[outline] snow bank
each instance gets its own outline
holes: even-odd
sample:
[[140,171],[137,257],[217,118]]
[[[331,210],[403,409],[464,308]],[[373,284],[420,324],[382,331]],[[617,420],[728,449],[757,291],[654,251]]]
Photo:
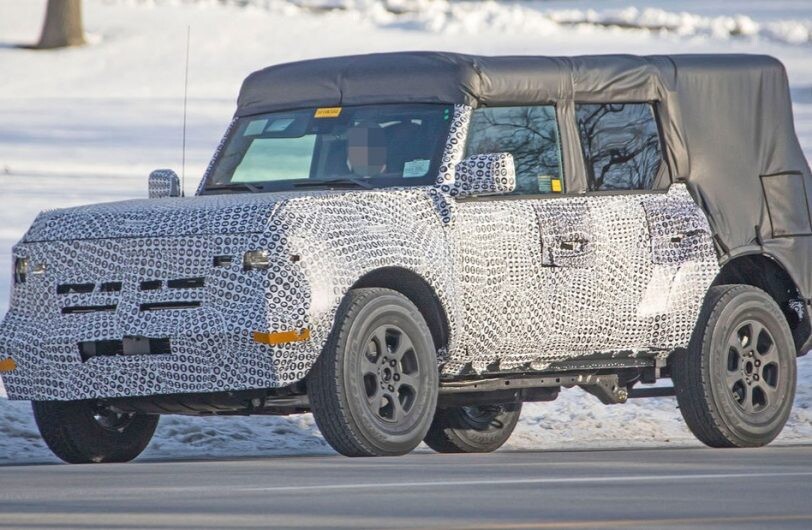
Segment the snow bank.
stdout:
[[[41,209],[146,196],[146,176],[153,167],[180,167],[180,123],[186,25],[192,25],[192,58],[186,191],[191,193],[230,117],[239,83],[249,72],[269,64],[309,57],[402,49],[440,49],[489,54],[532,54],[716,52],[771,53],[786,63],[792,81],[797,132],[808,157],[812,152],[812,58],[807,45],[812,9],[808,2],[731,2],[688,0],[680,4],[687,13],[676,13],[662,0],[640,0],[635,8],[619,7],[620,1],[581,0],[513,3],[394,0],[387,2],[339,0],[186,0],[85,0],[86,29],[99,37],[94,45],[49,53],[15,49],[11,44],[35,41],[45,1],[0,0],[0,59],[4,75],[0,88],[0,315],[7,308],[11,248]],[[519,427],[505,449],[553,449],[697,444],[682,422],[673,398],[633,401],[625,405],[605,406],[579,390],[568,390],[555,402],[526,405]],[[165,417],[144,457],[158,459],[330,453],[309,415],[288,417],[214,418]],[[28,403],[0,401],[0,463],[55,461],[37,434]],[[799,360],[799,387],[794,412],[778,443],[812,442],[812,357]]]

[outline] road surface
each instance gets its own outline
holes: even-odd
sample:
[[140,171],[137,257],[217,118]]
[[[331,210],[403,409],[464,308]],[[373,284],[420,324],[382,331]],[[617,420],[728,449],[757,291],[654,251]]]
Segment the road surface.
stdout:
[[308,527],[327,528],[498,528],[557,528],[580,529],[605,528],[812,528],[812,447],[798,446],[745,450],[675,449],[521,452],[504,452],[488,455],[444,455],[425,453],[386,459],[350,459],[337,456],[200,461],[142,461],[119,465],[28,465],[0,467],[0,528],[268,528]]

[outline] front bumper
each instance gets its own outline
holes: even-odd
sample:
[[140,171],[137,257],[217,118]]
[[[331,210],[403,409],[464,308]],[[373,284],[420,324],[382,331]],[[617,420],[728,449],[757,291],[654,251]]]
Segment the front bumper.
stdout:
[[[2,383],[10,399],[41,400],[71,400],[282,387],[303,378],[319,353],[308,341],[273,346],[255,342],[252,333],[307,328],[307,286],[295,264],[278,262],[266,271],[243,271],[241,257],[246,249],[265,248],[261,235],[196,238],[91,240],[20,244],[14,254],[28,257],[34,262],[47,264],[46,272],[14,287],[10,309],[0,326],[0,358],[13,358],[17,368],[2,374]],[[275,295],[281,284],[289,291],[284,300]],[[233,256],[232,260],[214,260],[223,256]]]

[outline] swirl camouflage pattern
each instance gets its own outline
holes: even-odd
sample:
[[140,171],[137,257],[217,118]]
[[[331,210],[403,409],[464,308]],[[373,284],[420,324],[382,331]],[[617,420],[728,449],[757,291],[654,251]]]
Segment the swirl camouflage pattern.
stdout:
[[[13,288],[11,308],[0,327],[0,351],[16,360],[17,369],[2,376],[10,399],[61,400],[269,388],[288,385],[305,378],[330,333],[337,307],[348,290],[368,272],[388,267],[406,269],[422,277],[437,294],[449,323],[448,344],[438,345],[438,361],[445,376],[524,367],[543,368],[560,361],[597,353],[607,356],[663,355],[688,342],[704,293],[719,270],[706,219],[682,185],[674,185],[667,194],[572,198],[567,196],[504,202],[458,202],[453,195],[511,190],[515,177],[503,158],[479,157],[479,166],[499,166],[492,190],[457,189],[453,171],[463,159],[463,145],[471,108],[457,104],[436,186],[369,191],[328,191],[225,195],[129,201],[43,212],[13,252],[45,270]],[[81,342],[167,340],[170,348],[148,355],[82,357]],[[310,340],[272,346],[253,341],[252,333],[309,329]],[[266,249],[270,265],[266,270],[243,270],[244,252]],[[673,247],[664,238],[671,230],[691,228],[691,238]]]

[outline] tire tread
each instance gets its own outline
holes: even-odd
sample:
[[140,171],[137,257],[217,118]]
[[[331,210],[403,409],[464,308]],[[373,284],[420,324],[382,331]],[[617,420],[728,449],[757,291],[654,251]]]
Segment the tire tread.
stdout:
[[[759,292],[772,302],[767,293],[753,286],[742,284],[725,284],[711,287],[708,292],[687,350],[678,352],[674,357],[673,372],[677,401],[684,420],[694,435],[707,446],[718,448],[728,448],[754,445],[740,438],[728,427],[714,402],[707,366],[710,357],[704,353],[710,350],[713,336],[712,329],[707,329],[717,323],[721,313],[733,298],[748,292]],[[766,306],[782,320],[785,318],[775,302]]]
[[[373,287],[354,289],[350,291],[340,306],[335,317],[336,324],[322,352],[308,376],[308,392],[317,425],[325,438],[335,450],[344,455],[351,457],[382,456],[388,455],[370,444],[347,424],[346,418],[352,417],[347,402],[342,399],[336,399],[336,396],[346,396],[341,379],[335,375],[341,373],[342,358],[338,354],[338,347],[342,344],[346,344],[353,317],[372,299],[386,295],[394,295],[405,298],[395,290]],[[430,337],[428,327],[423,323],[426,334]],[[415,313],[422,318],[415,306]]]

